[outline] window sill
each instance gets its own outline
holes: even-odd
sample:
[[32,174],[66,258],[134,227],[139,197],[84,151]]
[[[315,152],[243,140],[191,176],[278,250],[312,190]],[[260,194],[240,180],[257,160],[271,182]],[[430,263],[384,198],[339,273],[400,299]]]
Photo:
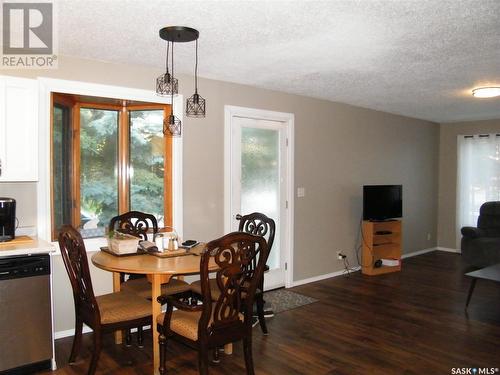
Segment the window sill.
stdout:
[[[107,241],[106,237],[99,237],[95,238],[92,238],[84,239],[85,248],[87,253],[92,253],[98,251],[100,251],[100,247],[107,246]],[[61,255],[61,251],[60,251],[58,242],[56,240],[55,242],[51,242],[54,246],[56,250],[52,255]]]

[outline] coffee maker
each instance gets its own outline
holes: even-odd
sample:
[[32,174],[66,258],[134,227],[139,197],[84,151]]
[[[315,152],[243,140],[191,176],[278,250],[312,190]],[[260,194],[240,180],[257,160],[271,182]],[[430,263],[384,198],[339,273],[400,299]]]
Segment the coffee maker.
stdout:
[[4,242],[12,240],[15,238],[16,220],[16,203],[15,199],[10,198],[0,197],[0,242]]

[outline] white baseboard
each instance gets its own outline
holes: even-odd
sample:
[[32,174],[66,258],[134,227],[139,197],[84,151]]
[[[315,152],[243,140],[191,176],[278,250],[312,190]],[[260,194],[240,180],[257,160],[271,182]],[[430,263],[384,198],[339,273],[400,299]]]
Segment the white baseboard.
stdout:
[[442,251],[456,253],[460,253],[461,255],[461,250],[459,249],[449,248],[443,247],[439,247],[439,246],[435,249]]
[[436,247],[432,247],[434,248],[429,248],[412,252],[410,253],[403,253],[401,256],[402,259],[408,258],[423,254],[437,250],[439,249]]
[[433,251],[442,251],[454,253],[460,253],[462,252],[458,249],[449,248],[437,246],[437,247],[430,248],[417,251],[405,254],[402,254],[402,259],[419,255]]
[[[75,329],[70,329],[68,330],[54,332],[54,338],[55,340],[67,337],[74,336]],[[91,328],[84,324],[82,332],[83,332],[83,334],[87,333],[92,332]],[[143,327],[143,330],[151,329],[150,325]],[[138,328],[134,328],[130,330],[132,331],[130,332],[136,332]]]
[[[330,278],[340,276],[344,274],[345,270],[341,270],[335,272],[321,275],[305,279],[295,281],[292,283],[292,287],[293,287],[314,282],[319,281]],[[359,267],[352,267],[351,271],[354,272],[358,271],[362,268],[358,266]]]
[[[330,278],[340,276],[344,274],[345,270],[338,271],[313,277],[305,279],[295,281],[292,283],[292,287],[306,284],[319,281]],[[402,254],[401,258],[403,259],[412,257],[427,253],[438,250],[439,251],[443,251],[456,253],[460,253],[460,250],[448,248],[440,247],[434,247],[420,250],[409,253]],[[354,271],[358,271],[362,268],[358,266],[351,269]]]
[[[54,332],[54,339],[56,340],[62,338],[73,336],[74,336],[75,331],[74,329],[71,329],[67,330]],[[89,327],[85,325],[84,324],[82,332],[85,334],[86,333],[92,332],[92,329]]]

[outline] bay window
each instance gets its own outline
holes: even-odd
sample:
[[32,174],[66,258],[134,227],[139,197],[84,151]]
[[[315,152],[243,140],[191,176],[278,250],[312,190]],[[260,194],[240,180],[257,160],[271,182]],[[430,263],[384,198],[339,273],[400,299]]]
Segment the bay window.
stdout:
[[137,210],[153,214],[157,219],[160,227],[172,225],[172,139],[163,135],[163,120],[170,111],[169,105],[90,97],[85,97],[53,93],[52,102],[52,235],[54,240],[57,235],[57,229],[63,224],[71,224],[80,230],[84,238],[103,236],[110,219],[114,216],[130,210]]

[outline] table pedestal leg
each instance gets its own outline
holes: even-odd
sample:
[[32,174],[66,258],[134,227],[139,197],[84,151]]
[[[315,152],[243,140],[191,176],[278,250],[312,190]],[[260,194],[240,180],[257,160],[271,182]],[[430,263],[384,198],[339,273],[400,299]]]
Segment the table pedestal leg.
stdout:
[[475,278],[473,278],[471,282],[471,283],[468,294],[466,302],[466,304],[465,308],[467,309],[468,306],[472,295],[473,291],[474,290],[477,279]]
[[[118,292],[121,290],[120,273],[118,272],[113,272],[113,290],[114,292]],[[121,344],[123,341],[123,331],[120,330],[115,332],[115,344]]]
[[159,356],[159,345],[158,340],[159,334],[157,330],[156,324],[156,320],[157,316],[161,314],[161,305],[157,301],[157,297],[161,295],[161,284],[169,281],[168,275],[153,274],[151,279],[152,291],[152,323],[151,330],[152,328],[153,351],[153,374],[159,374],[160,357]]

